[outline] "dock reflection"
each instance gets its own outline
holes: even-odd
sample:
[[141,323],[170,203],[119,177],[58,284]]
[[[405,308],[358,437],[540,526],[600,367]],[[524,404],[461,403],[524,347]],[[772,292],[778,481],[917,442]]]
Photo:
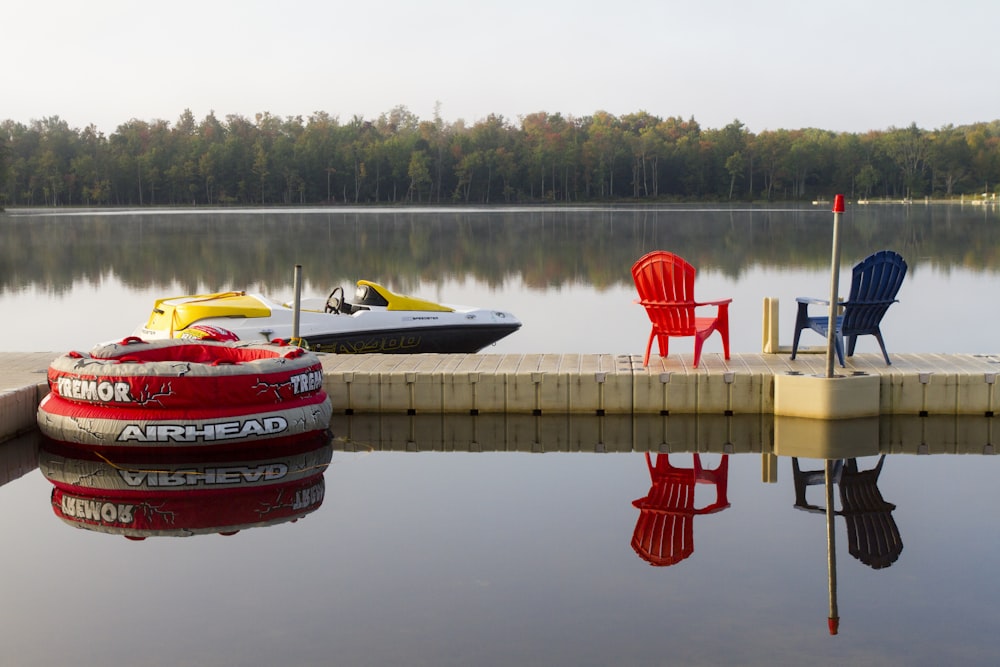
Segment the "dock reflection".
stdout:
[[0,443],[0,487],[16,480],[35,470],[37,466],[38,452],[41,435],[39,431],[33,430]]
[[215,452],[177,454],[169,451],[107,452],[66,446],[43,437],[38,452],[38,468],[52,485],[51,504],[54,514],[67,524],[82,529],[140,540],[150,537],[184,537],[207,534],[232,535],[246,529],[293,522],[317,510],[325,496],[324,472],[331,462],[333,450],[328,433],[319,432],[282,447],[258,446]]
[[824,457],[845,442],[864,441],[866,448],[862,455],[881,454],[947,455],[952,454],[991,455],[995,453],[993,418],[973,416],[894,416],[832,421],[782,417],[765,414],[707,415],[679,414],[675,415],[501,414],[455,415],[452,414],[377,414],[333,415],[330,426],[334,434],[333,448],[344,451],[530,452],[619,453],[637,452],[678,453],[757,454],[767,456]]

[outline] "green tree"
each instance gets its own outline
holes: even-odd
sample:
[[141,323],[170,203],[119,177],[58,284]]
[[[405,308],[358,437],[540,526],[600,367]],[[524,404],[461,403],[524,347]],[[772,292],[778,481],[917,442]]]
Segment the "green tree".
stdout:
[[422,151],[415,151],[411,156],[407,173],[410,179],[410,183],[407,195],[408,200],[412,202],[415,195],[417,203],[421,201],[421,193],[424,187],[429,186],[432,182],[429,166],[430,161],[427,155]]
[[927,185],[926,178],[927,161],[930,153],[930,144],[927,134],[913,123],[907,129],[890,128],[883,139],[883,149],[888,157],[896,164],[900,173],[905,197],[921,196],[925,194]]

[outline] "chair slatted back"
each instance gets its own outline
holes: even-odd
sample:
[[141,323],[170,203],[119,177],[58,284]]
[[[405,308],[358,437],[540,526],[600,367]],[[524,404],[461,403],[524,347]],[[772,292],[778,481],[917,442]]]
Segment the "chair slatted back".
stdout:
[[695,334],[695,299],[694,294],[695,268],[684,259],[667,251],[653,251],[640,258],[632,267],[632,274],[640,299],[645,307],[652,323],[657,331],[673,336],[690,336]]
[[907,271],[907,265],[902,256],[890,250],[882,250],[868,257],[854,267],[849,297],[845,305],[842,332],[844,336],[868,334],[877,330],[881,321],[890,305],[896,301],[896,297]]

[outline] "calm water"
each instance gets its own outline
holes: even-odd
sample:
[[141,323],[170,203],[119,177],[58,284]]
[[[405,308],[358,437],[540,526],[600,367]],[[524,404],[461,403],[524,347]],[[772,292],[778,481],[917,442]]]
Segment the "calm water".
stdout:
[[[4,534],[3,652],[10,664],[307,665],[994,664],[1000,585],[993,571],[999,547],[997,458],[978,454],[995,446],[995,419],[883,427],[884,460],[877,481],[883,530],[894,527],[902,544],[888,567],[875,568],[849,551],[850,510],[836,517],[834,527],[839,636],[828,634],[830,568],[825,515],[807,509],[826,504],[823,485],[809,485],[798,508],[792,452],[804,471],[823,468],[807,449],[771,456],[767,420],[688,424],[656,418],[651,425],[605,419],[368,420],[338,416],[331,464],[323,476],[322,502],[299,520],[255,528],[249,520],[238,534],[135,540],[74,528],[57,518],[50,503],[51,485],[35,466],[37,442],[28,437],[0,447],[0,526]],[[7,214],[0,218],[0,308],[14,314],[0,332],[0,350],[65,351],[128,334],[159,295],[247,287],[290,299],[293,264],[303,264],[309,294],[367,277],[416,296],[513,310],[525,327],[487,352],[642,352],[649,329],[634,299],[628,266],[648,249],[673,249],[699,267],[699,297],[733,296],[733,351],[760,350],[762,297],[780,297],[783,342],[789,342],[795,295],[827,295],[831,213],[815,209],[667,209],[344,210],[165,213]],[[889,350],[996,353],[1000,310],[992,303],[1000,260],[1000,214],[980,207],[869,206],[847,211],[843,231],[845,268],[875,249],[894,248],[907,258],[911,271],[883,327]],[[725,480],[725,503],[692,519],[691,553],[672,565],[651,566],[631,544],[656,518],[632,504],[658,491],[642,449],[669,448],[671,465],[691,468],[696,448],[716,484],[698,484],[695,506],[712,508]],[[880,460],[865,448],[846,452],[866,471]],[[707,342],[704,354],[719,354],[718,339]],[[858,351],[878,350],[865,340]]]

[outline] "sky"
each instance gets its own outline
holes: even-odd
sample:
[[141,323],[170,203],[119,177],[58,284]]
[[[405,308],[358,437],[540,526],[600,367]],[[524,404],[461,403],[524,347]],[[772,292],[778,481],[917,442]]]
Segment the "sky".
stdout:
[[494,113],[513,123],[536,111],[582,118],[601,110],[617,116],[644,111],[658,117],[694,118],[703,128],[721,128],[738,119],[750,132],[811,127],[856,133],[915,125],[927,130],[1000,119],[1000,2],[996,0],[638,0],[597,2],[590,0],[355,0],[230,1],[6,0],[2,10],[0,118],[26,124],[56,115],[78,130],[92,124],[105,135],[131,120],[175,122],[186,109],[197,119],[266,113],[283,118],[325,112],[347,123],[356,115],[371,121],[401,105],[421,119],[472,124]]

